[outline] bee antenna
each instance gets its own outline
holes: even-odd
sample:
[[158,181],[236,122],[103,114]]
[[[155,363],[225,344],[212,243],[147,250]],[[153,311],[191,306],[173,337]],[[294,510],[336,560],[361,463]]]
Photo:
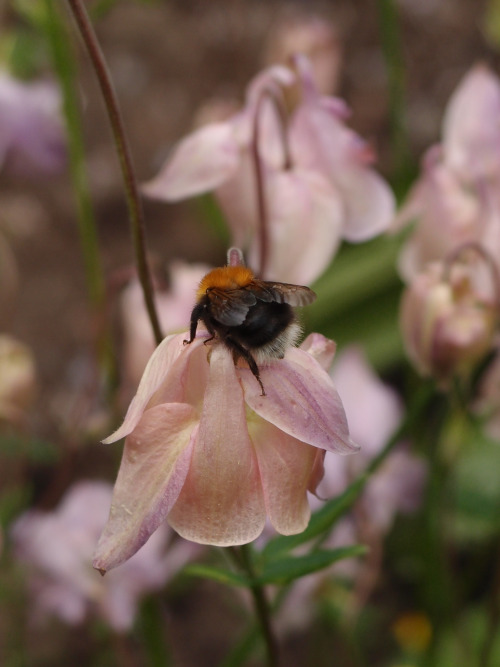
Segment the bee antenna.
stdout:
[[245,266],[243,254],[240,249],[235,247],[231,247],[227,253],[227,266]]

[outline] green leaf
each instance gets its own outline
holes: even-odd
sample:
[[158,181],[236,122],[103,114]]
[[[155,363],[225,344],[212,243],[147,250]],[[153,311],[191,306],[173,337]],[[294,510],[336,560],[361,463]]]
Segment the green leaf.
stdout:
[[370,360],[379,370],[393,366],[404,358],[398,323],[401,283],[395,267],[403,236],[391,237],[384,236],[363,244],[355,245],[345,245],[328,269],[313,286],[318,296],[317,301],[307,308],[303,314],[307,331],[318,331],[335,340],[339,346],[355,342],[364,346]]
[[55,444],[50,442],[37,439],[31,439],[24,436],[12,433],[14,434],[10,434],[0,435],[0,455],[15,459],[23,459],[35,464],[43,464],[48,465],[57,462],[60,452]]
[[368,549],[363,545],[351,545],[331,550],[317,550],[303,556],[291,557],[270,561],[257,578],[257,583],[261,585],[275,583],[285,583],[323,569],[340,560],[364,555]]
[[368,475],[362,475],[351,484],[342,494],[326,503],[323,508],[313,514],[307,528],[300,534],[288,536],[279,536],[269,541],[262,551],[260,556],[265,560],[270,560],[284,553],[321,535],[332,527],[335,523],[352,505],[359,496],[365,485],[368,478]]
[[463,447],[452,471],[450,483],[452,504],[450,522],[451,527],[456,538],[467,541],[487,539],[500,531],[500,447],[498,442],[487,438],[476,429],[471,428],[468,435],[468,441]]
[[195,564],[188,565],[183,571],[186,575],[209,579],[228,585],[244,587],[251,587],[254,582],[249,578],[241,574],[235,573],[231,571],[207,565],[194,563]]

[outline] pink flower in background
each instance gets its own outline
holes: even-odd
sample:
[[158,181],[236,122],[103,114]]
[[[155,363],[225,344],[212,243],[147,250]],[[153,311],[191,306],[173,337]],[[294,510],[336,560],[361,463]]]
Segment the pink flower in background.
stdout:
[[[378,378],[366,360],[361,350],[355,347],[349,347],[339,355],[333,367],[332,375],[345,409],[351,435],[361,448],[358,456],[347,459],[334,460],[327,454],[324,461],[325,475],[317,490],[318,497],[327,498],[340,494],[353,479],[363,472],[372,459],[377,456],[397,428],[403,416],[403,405],[395,392]],[[425,463],[410,453],[406,447],[401,446],[390,454],[368,483],[363,494],[363,504],[370,518],[370,522],[384,533],[389,529],[395,514],[399,511],[410,511],[417,508],[426,474]]]
[[395,227],[414,221],[418,224],[404,247],[399,261],[402,277],[409,282],[430,262],[443,259],[458,246],[468,242],[479,243],[499,260],[500,254],[500,125],[498,121],[500,110],[500,81],[485,65],[477,65],[466,75],[449,101],[444,118],[441,144],[430,148],[424,157],[421,177],[413,187],[396,220]]
[[404,293],[401,306],[401,328],[407,354],[421,375],[435,377],[441,385],[446,386],[453,377],[467,375],[494,345],[495,333],[498,322],[498,297],[493,288],[486,289],[486,280],[477,280],[481,277],[477,262],[456,262],[448,267],[442,263],[433,263],[412,282]]
[[[148,361],[156,346],[150,321],[145,307],[143,292],[138,280],[134,279],[123,291],[120,300],[120,309],[124,335],[123,349],[124,377],[125,384],[135,390]],[[169,266],[170,285],[167,291],[155,291],[155,303],[162,331],[166,334],[171,334],[185,329],[190,320],[191,312],[197,288],[202,278],[209,270],[209,266],[202,264],[190,264],[177,260]]]
[[96,540],[106,521],[112,493],[112,485],[97,481],[81,481],[72,486],[63,498],[58,508],[51,512],[31,510],[22,515],[13,525],[12,538],[15,551],[20,561],[28,569],[28,581],[33,597],[35,615],[41,617],[50,612],[70,624],[80,624],[91,611],[97,611],[116,632],[124,632],[132,627],[140,599],[149,592],[159,589],[194,556],[192,544],[178,541],[166,551],[168,527],[163,525],[140,552],[119,570],[100,578],[90,564]]
[[25,83],[13,78],[5,72],[0,72],[0,168],[8,168],[18,173],[31,175],[44,172],[51,173],[62,168],[66,160],[66,149],[61,112],[61,98],[59,90],[55,84],[49,81],[41,81]]
[[[297,73],[283,66],[271,67],[259,74],[249,85],[244,109],[223,122],[213,123],[197,130],[179,143],[157,177],[143,188],[149,196],[171,201],[214,190],[231,228],[234,245],[247,247],[251,265],[259,267],[260,251],[257,231],[259,225],[253,148],[257,145],[263,174],[264,194],[268,218],[269,253],[263,278],[306,284],[318,277],[329,264],[343,238],[353,241],[363,241],[387,229],[394,214],[394,198],[385,181],[372,170],[373,153],[359,137],[345,126],[346,106],[341,100],[320,95],[313,80],[309,63],[305,57],[296,57]],[[293,85],[299,91],[300,101],[284,120],[285,98]]]
[[342,45],[334,25],[329,21],[317,15],[294,9],[283,15],[279,15],[266,40],[265,55],[265,61],[268,65],[276,63],[287,65],[296,54],[302,54],[309,59],[314,75],[314,79],[321,95],[330,95],[336,92],[340,75],[343,57]]
[[121,465],[115,487],[109,520],[100,538],[93,566],[105,571],[130,558],[165,520],[183,537],[201,543],[223,546],[244,544],[253,540],[262,532],[267,515],[276,530],[284,534],[299,533],[306,527],[310,514],[306,490],[313,491],[321,476],[322,457],[325,450],[346,454],[357,450],[351,441],[342,405],[330,377],[307,349],[320,350],[319,336],[306,340],[303,348],[289,348],[284,358],[260,366],[260,375],[266,390],[265,396],[250,369],[235,365],[230,351],[221,344],[205,345],[207,334],[199,336],[189,345],[184,345],[185,334],[166,337],[152,356],[122,426],[104,442],[110,443],[127,436]]

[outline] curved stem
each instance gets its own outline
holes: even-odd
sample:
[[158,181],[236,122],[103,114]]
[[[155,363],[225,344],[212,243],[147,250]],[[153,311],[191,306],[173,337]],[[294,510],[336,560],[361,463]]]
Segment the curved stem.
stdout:
[[137,182],[118,104],[106,63],[93,28],[83,4],[81,0],[68,0],[68,3],[86,47],[99,82],[112,129],[125,187],[138,273],[144,295],[147,310],[157,344],[163,339],[155,307],[151,277],[146,255],[145,228],[144,217]]

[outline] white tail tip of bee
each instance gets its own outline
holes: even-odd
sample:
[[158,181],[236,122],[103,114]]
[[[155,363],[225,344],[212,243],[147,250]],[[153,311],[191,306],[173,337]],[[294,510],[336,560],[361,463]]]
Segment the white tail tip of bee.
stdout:
[[243,254],[240,249],[235,247],[231,247],[227,252],[227,266],[244,266],[245,264]]

